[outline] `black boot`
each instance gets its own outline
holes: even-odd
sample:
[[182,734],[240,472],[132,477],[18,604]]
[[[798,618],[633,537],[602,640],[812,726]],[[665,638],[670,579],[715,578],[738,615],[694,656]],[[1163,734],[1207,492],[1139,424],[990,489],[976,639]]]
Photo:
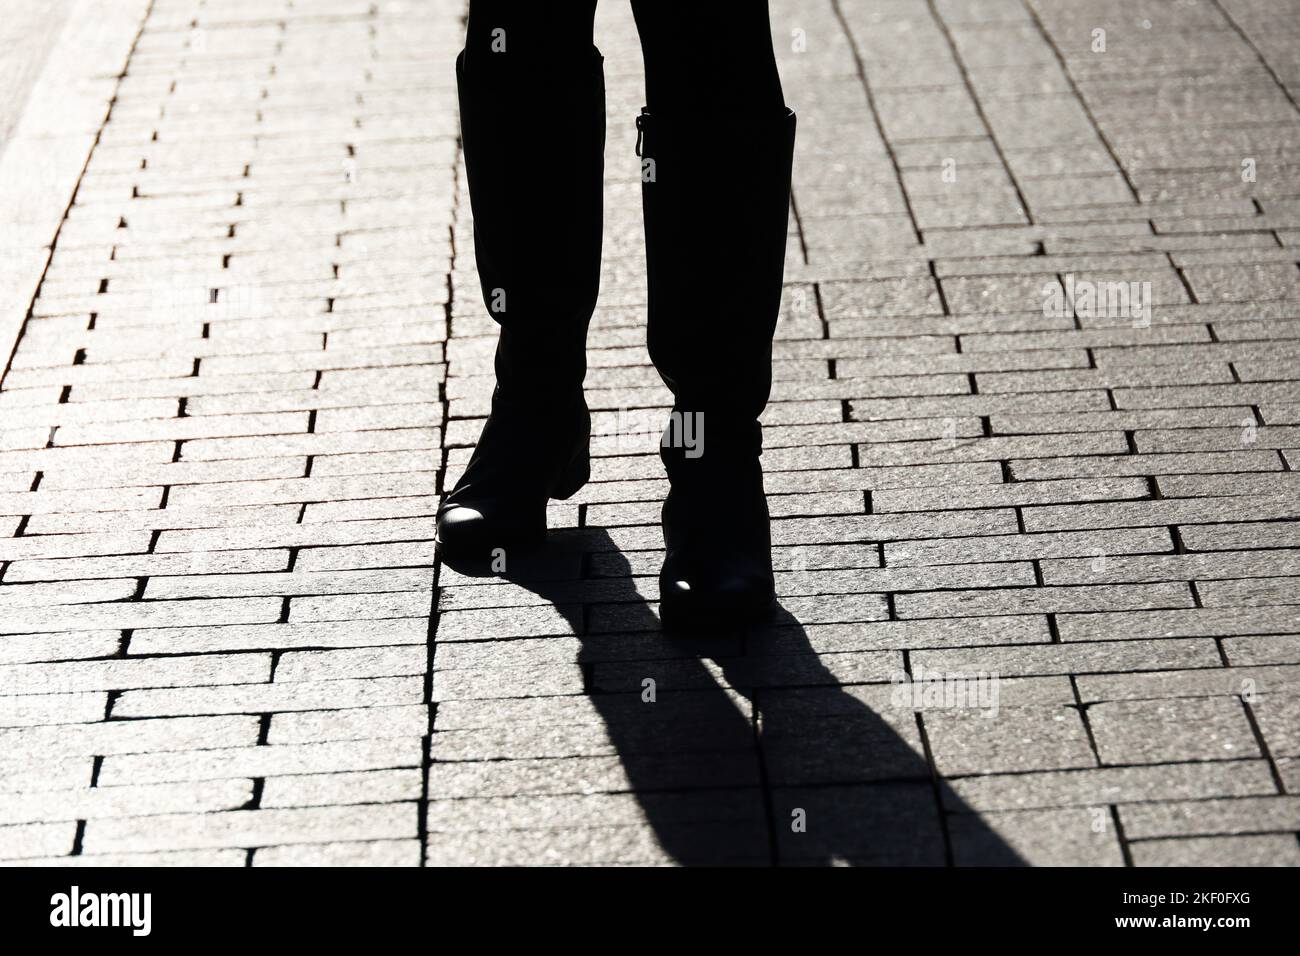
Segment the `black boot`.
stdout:
[[467,468],[438,511],[436,538],[448,555],[479,556],[501,547],[536,544],[545,536],[547,499],[571,497],[589,476],[590,419],[583,397],[586,331],[598,294],[603,205],[604,89],[601,57],[595,48],[583,63],[514,63],[506,53],[477,55],[468,70],[464,53],[457,61],[463,147],[474,225],[476,260],[485,303],[501,328],[495,359],[496,384],[491,411]]
[[793,112],[686,122],[644,111],[639,118],[649,290],[649,344],[651,357],[675,398],[673,416],[660,453],[672,486],[662,512],[667,555],[660,576],[661,618],[670,625],[700,620],[744,620],[767,614],[774,602],[769,525],[760,460],[762,437],[758,420],[770,393],[772,340],[779,311],[784,264],[795,119]]

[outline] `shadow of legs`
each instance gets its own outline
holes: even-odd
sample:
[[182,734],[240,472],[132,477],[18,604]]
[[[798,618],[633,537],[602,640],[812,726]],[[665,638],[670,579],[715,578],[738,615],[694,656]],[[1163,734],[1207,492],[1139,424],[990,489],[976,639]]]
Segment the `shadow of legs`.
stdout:
[[[892,683],[856,683],[881,677],[856,671],[870,655],[816,653],[804,626],[783,608],[771,624],[746,634],[744,656],[721,661],[724,681],[754,702],[766,784],[769,788],[778,863],[786,865],[951,865],[954,854],[948,828],[953,813],[962,813],[963,861],[989,865],[1017,865],[1024,862],[929,770],[918,716],[905,704],[895,703]],[[839,677],[827,666],[828,660],[842,671]]]
[[[1024,861],[929,772],[917,717],[910,708],[891,704],[892,686],[877,673],[854,673],[868,659],[859,654],[818,656],[803,625],[783,609],[769,625],[744,631],[684,636],[665,635],[639,587],[653,587],[655,554],[625,556],[603,528],[553,532],[545,548],[511,564],[504,577],[561,610],[579,639],[586,694],[603,722],[611,751],[619,756],[627,782],[667,859],[685,864],[886,865],[943,865],[953,861],[946,821],[961,813],[962,863],[1017,866]],[[838,677],[825,661],[843,662]]]

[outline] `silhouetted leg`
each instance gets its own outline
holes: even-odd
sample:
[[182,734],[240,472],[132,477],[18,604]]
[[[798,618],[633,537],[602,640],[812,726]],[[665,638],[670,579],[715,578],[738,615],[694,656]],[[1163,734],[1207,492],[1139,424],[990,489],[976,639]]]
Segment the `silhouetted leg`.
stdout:
[[689,8],[648,0],[633,3],[644,51],[648,105],[639,118],[649,291],[648,339],[651,357],[675,397],[674,416],[661,454],[672,486],[663,510],[667,557],[660,580],[664,619],[749,615],[769,609],[773,595],[768,518],[759,459],[762,441],[758,419],[770,393],[772,340],[781,297],[795,122],[781,97],[765,2],[694,5]]
[[466,471],[438,512],[438,538],[445,552],[469,554],[537,540],[544,534],[546,501],[574,494],[588,478],[590,419],[582,396],[586,331],[598,293],[602,220],[604,93],[601,57],[592,44],[595,0],[567,0],[562,4],[472,0],[465,49],[457,63],[464,156],[475,227],[475,253],[485,304],[501,327],[495,363],[497,382],[490,416]]
[[677,116],[755,116],[779,113],[785,106],[772,44],[767,0],[739,0],[716,4],[682,3],[675,0],[631,0],[642,45],[645,66],[647,110]]

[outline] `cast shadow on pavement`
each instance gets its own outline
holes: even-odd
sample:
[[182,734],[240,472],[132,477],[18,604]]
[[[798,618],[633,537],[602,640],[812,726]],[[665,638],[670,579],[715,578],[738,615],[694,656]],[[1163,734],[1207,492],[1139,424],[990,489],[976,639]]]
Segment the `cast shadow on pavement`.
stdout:
[[[803,625],[783,607],[763,626],[730,633],[664,634],[650,605],[635,589],[631,565],[603,528],[552,531],[546,545],[500,575],[558,608],[578,636],[586,694],[604,724],[612,750],[619,756],[629,785],[662,850],[674,862],[698,865],[1024,865],[1025,861],[929,771],[916,715],[907,706],[891,705],[889,683],[843,685],[818,657]],[[448,561],[457,572],[479,575],[487,569]],[[852,672],[855,655],[845,654],[840,669]]]

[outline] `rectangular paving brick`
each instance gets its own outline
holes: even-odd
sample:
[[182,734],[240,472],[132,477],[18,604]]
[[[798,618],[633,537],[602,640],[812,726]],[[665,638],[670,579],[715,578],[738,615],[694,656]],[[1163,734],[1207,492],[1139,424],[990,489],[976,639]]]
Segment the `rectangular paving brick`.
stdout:
[[1164,640],[1126,640],[1113,643],[1108,642],[1039,646],[992,647],[977,649],[924,650],[912,655],[913,665],[933,671],[959,673],[972,670],[983,673],[995,672],[1001,675],[1038,675],[1060,673],[1105,673],[1113,671],[1163,670],[1196,666],[1218,666],[1219,657],[1212,641],[1207,639],[1168,639]]
[[359,770],[418,765],[421,757],[418,742],[407,739],[383,739],[358,742],[243,747],[115,756],[105,758],[100,777],[106,786],[119,785],[129,782],[166,782],[270,776],[318,772],[329,769]]
[[1122,640],[1129,641],[1150,638],[1174,638],[1200,636],[1220,636],[1250,633],[1287,633],[1295,630],[1295,615],[1292,610],[1281,607],[1148,610],[1128,613],[1067,614],[1058,618],[1058,628],[1062,641]]
[[1004,613],[1035,613],[1136,610],[1157,607],[1191,607],[1194,603],[1190,590],[1180,582],[1148,585],[1109,585],[1065,587],[1007,588],[983,590],[957,590],[901,594],[894,601],[899,617],[954,617]]
[[92,690],[119,690],[138,688],[260,683],[270,678],[270,657],[266,654],[243,654],[218,657],[188,656],[68,662],[48,664],[0,666],[0,694],[65,693]]
[[1101,759],[1108,764],[1134,764],[1189,760],[1224,760],[1254,758],[1260,756],[1244,711],[1238,701],[1224,696],[1200,700],[1102,702],[1089,708],[1088,717]]
[[0,729],[0,742],[11,755],[81,755],[104,756],[111,754],[158,752],[205,747],[235,746],[256,743],[259,730],[253,717],[205,717],[128,721],[111,721],[61,726]]
[[936,765],[944,775],[1015,772],[1033,770],[1093,767],[1097,765],[1083,723],[1077,710],[1064,707],[1000,707],[996,713],[982,712],[969,708],[926,711],[924,721]]
[[1159,553],[1172,550],[1173,544],[1167,528],[1138,528],[1115,530],[1053,532],[1037,534],[998,535],[978,538],[941,539],[885,543],[886,566],[937,565],[977,561],[1042,559],[1082,555]]
[[1114,826],[1097,826],[1099,808],[1075,807],[1062,809],[1045,809],[952,814],[948,819],[956,865],[970,865],[1011,852],[1028,865],[1124,866],[1123,852]]
[[415,833],[417,818],[412,804],[391,804],[365,808],[338,807],[273,809],[205,814],[185,813],[133,819],[96,821],[87,825],[84,845],[88,853],[105,853],[129,849],[136,852],[164,848],[189,849],[254,846],[410,837]]
[[955,781],[946,802],[951,806],[959,801],[975,810],[1018,809],[1067,806],[1100,807],[1112,804],[1144,803],[1155,801],[1262,795],[1275,793],[1274,785],[1264,760],[1173,764],[971,777]]
[[108,694],[103,692],[78,692],[67,694],[41,694],[8,696],[0,697],[0,726],[8,727],[41,726],[94,722],[100,720],[106,713]]
[[276,867],[295,866],[349,866],[404,867],[420,866],[422,859],[422,848],[419,840],[413,838],[401,840],[369,840],[361,841],[262,847],[256,850],[251,865]]
[[1132,850],[1135,865],[1179,867],[1194,866],[1294,866],[1300,863],[1300,855],[1291,834],[1183,838],[1172,840],[1155,840],[1134,842]]
[[1296,825],[1297,815],[1300,811],[1300,800],[1293,796],[1262,796],[1231,799],[1188,801],[1126,806],[1120,812],[1126,835],[1134,839],[1230,834],[1260,830],[1293,831]]
[[161,813],[194,812],[211,812],[239,809],[252,798],[252,782],[246,779],[196,784],[149,784],[9,795],[0,797],[0,821],[7,824],[141,817]]

